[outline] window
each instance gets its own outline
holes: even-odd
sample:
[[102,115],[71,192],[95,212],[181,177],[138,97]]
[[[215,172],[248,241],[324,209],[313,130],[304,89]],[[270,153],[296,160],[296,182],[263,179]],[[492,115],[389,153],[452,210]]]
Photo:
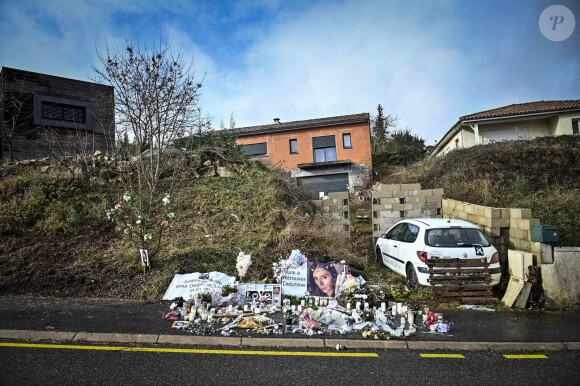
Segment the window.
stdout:
[[579,126],[579,119],[575,118],[577,119],[572,119],[572,130],[573,134],[578,134],[580,133]]
[[263,143],[258,143],[252,144],[242,145],[242,151],[246,156],[250,157],[254,157],[267,156],[267,142],[261,142]]
[[391,240],[400,241],[402,240],[405,230],[407,227],[407,223],[403,223],[398,225],[393,228],[386,234],[386,238]]
[[440,228],[434,229],[427,230],[425,238],[426,244],[429,246],[442,247],[458,247],[462,248],[469,247],[476,245],[485,247],[489,247],[490,243],[479,229],[471,228]]
[[290,154],[298,154],[298,152],[297,139],[291,139],[289,140],[290,150]]
[[335,138],[334,134],[329,136],[312,137],[314,153],[314,163],[325,162],[336,161],[336,149]]
[[403,236],[402,242],[412,243],[416,241],[419,231],[419,227],[413,224],[408,224],[407,228]]
[[343,148],[346,149],[352,149],[351,138],[351,134],[344,134],[342,135],[343,143]]
[[62,104],[58,103],[46,102],[42,102],[42,117],[43,119],[77,123],[86,123],[86,109],[85,107]]
[[52,96],[38,94],[34,94],[34,124],[45,126],[66,128],[88,130],[92,130],[92,103],[88,102]]
[[314,152],[314,162],[316,163],[323,162],[336,161],[336,150],[335,146],[330,148],[325,148],[315,149]]

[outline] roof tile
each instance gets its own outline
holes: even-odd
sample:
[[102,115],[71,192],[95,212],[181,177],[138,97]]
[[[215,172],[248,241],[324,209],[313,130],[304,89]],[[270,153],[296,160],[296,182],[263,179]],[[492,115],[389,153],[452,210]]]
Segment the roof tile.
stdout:
[[360,122],[369,121],[369,113],[359,113],[361,114],[356,114],[323,118],[305,120],[280,123],[274,123],[266,125],[252,126],[233,129],[231,132],[237,133],[240,135],[245,135],[281,131],[331,125],[344,124],[355,122]]
[[480,112],[460,117],[460,121],[467,120],[489,118],[508,116],[535,113],[555,111],[571,109],[580,109],[580,100],[556,100],[552,101],[542,101],[514,104]]

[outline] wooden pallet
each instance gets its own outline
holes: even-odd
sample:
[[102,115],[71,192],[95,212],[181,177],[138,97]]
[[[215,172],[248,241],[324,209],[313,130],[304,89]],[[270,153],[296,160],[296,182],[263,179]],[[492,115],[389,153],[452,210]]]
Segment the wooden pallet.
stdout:
[[483,258],[479,259],[431,259],[427,260],[430,277],[428,280],[430,282],[434,298],[440,302],[452,302],[456,301],[474,303],[493,303],[497,301],[493,298],[491,282],[491,274],[488,262]]

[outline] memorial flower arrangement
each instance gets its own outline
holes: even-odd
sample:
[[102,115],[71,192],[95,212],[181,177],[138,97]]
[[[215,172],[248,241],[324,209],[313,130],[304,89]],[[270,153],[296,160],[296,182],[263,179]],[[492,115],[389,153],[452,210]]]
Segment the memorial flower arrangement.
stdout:
[[251,259],[251,255],[240,252],[237,258],[237,261],[236,268],[240,277],[246,276],[245,275],[249,267],[252,263]]
[[288,271],[289,270],[296,267],[308,262],[307,257],[302,254],[297,248],[296,250],[293,250],[288,258],[277,263],[273,263],[273,270],[274,276],[277,282],[280,283]]

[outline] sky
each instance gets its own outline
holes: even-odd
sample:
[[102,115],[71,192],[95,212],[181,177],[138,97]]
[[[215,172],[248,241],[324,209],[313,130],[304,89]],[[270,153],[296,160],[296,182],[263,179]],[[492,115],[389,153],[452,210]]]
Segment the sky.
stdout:
[[[200,104],[205,114],[213,117],[214,128],[223,120],[228,123],[232,113],[238,127],[268,124],[276,117],[285,122],[367,112],[374,116],[380,103],[386,114],[397,116],[400,130],[407,128],[431,144],[440,139],[461,116],[510,104],[546,100],[580,99],[580,2],[576,0],[547,1],[543,0],[478,1],[428,0],[419,1],[361,0],[351,1],[255,0],[222,1],[154,0],[0,0],[0,65],[75,79],[90,80],[92,64],[98,65],[96,50],[123,48],[125,40],[147,44],[171,42],[172,51],[181,52],[195,63],[196,76],[205,76]],[[566,6],[574,14],[576,27],[566,40],[552,42],[539,29],[540,16],[545,8],[555,4]]]

